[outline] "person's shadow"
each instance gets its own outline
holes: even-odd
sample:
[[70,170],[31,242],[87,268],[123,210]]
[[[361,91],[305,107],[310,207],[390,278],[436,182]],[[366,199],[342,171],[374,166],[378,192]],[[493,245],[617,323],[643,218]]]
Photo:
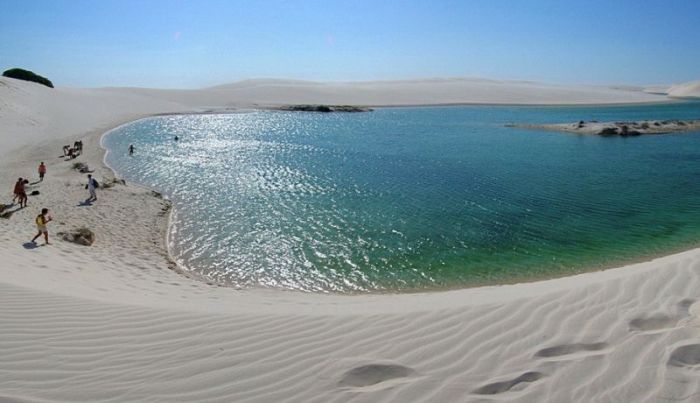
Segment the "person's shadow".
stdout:
[[9,205],[4,205],[4,208],[0,209],[0,216],[1,218],[10,219],[13,214],[14,213],[24,208],[18,205],[15,209],[11,210],[9,209],[15,204],[11,204]]
[[35,249],[40,246],[35,243],[36,242],[25,242],[23,245],[24,248],[28,250]]
[[78,206],[92,206],[92,202],[89,200],[86,200],[79,202]]

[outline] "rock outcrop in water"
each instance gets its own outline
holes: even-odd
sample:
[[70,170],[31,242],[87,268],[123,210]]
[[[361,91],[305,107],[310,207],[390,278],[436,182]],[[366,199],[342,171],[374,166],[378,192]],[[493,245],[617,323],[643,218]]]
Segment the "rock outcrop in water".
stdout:
[[329,112],[369,112],[373,110],[370,108],[357,106],[345,105],[286,105],[278,108],[279,110],[290,111],[320,112],[328,113]]
[[581,121],[574,123],[548,124],[510,124],[505,126],[512,127],[567,132],[581,134],[592,134],[606,137],[613,136],[619,136],[623,137],[636,136],[646,134],[661,134],[694,131],[700,131],[700,120],[654,120],[650,121],[614,122]]

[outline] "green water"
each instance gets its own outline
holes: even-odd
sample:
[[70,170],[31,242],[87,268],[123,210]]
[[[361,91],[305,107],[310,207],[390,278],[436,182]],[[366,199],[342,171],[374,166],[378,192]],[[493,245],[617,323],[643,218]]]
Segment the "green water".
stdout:
[[[120,127],[104,138],[108,164],[124,177],[163,192],[172,199],[175,207],[171,228],[171,253],[186,267],[222,283],[314,291],[351,292],[447,288],[539,278],[617,265],[700,245],[700,132],[627,138],[605,138],[504,127],[509,123],[535,123],[700,118],[700,102],[662,105],[603,107],[501,107],[391,108],[356,114],[326,114],[265,111],[230,115],[192,115],[151,118]],[[132,142],[138,151],[130,158],[125,151]]]

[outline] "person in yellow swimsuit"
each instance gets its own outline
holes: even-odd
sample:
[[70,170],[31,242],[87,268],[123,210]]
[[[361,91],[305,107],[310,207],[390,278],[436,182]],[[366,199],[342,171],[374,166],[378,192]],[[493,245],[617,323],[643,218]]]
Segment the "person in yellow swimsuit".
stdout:
[[35,222],[37,226],[38,232],[32,240],[31,242],[35,244],[35,240],[43,234],[45,239],[45,244],[49,246],[48,231],[47,226],[48,222],[52,221],[52,217],[48,215],[49,210],[47,208],[43,208],[40,214],[36,217]]

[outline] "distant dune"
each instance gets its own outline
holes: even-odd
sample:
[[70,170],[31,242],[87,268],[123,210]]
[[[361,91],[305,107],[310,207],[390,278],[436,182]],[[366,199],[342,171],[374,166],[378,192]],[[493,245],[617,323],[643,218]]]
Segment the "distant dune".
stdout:
[[668,91],[668,95],[671,97],[682,98],[700,98],[700,81],[695,81],[671,86]]
[[668,99],[663,95],[645,93],[641,87],[615,87],[547,84],[524,81],[505,81],[482,79],[452,78],[448,79],[348,82],[320,82],[293,80],[267,79],[248,80],[192,91],[129,89],[111,88],[106,90],[117,92],[138,93],[179,102],[188,105],[208,105],[247,106],[253,105],[274,106],[289,104],[334,104],[376,106],[467,104],[522,104],[533,105],[556,104],[596,104],[662,102]]
[[[23,144],[28,144],[40,138],[39,133],[44,130],[50,131],[53,138],[65,137],[84,127],[93,129],[110,127],[119,122],[159,113],[222,111],[232,108],[271,107],[293,104],[314,104],[380,106],[471,104],[522,104],[526,105],[644,103],[666,102],[671,99],[664,94],[649,94],[641,87],[613,87],[545,84],[526,81],[505,81],[470,78],[461,78],[352,82],[321,82],[275,79],[253,79],[208,88],[191,90],[114,87],[84,89],[60,87],[52,89],[29,82],[0,77],[0,119],[5,133],[16,133],[16,136],[3,136],[4,152]],[[675,86],[674,94],[687,94],[689,90],[682,86]],[[697,93],[697,82],[688,86]]]

